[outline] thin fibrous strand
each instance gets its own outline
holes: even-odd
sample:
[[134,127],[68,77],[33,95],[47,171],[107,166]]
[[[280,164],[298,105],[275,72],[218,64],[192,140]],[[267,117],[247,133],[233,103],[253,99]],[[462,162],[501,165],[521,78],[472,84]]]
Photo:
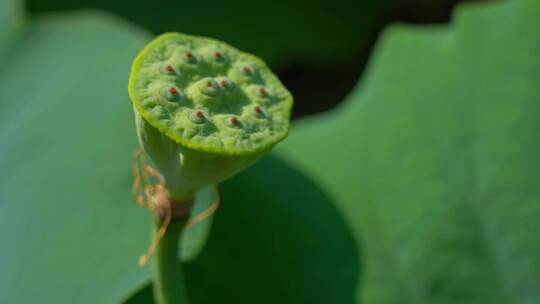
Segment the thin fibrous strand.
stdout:
[[[159,204],[156,197],[159,191],[166,191],[164,185],[164,181],[159,172],[147,163],[145,158],[144,151],[139,148],[133,152],[133,162],[134,180],[132,186],[132,192],[134,199],[140,207],[147,208],[155,212]],[[164,217],[155,237],[144,255],[139,258],[138,263],[139,267],[144,267],[151,257],[165,234],[172,219],[171,201],[166,201],[169,203],[164,205]],[[216,186],[213,189],[213,200],[211,205],[207,209],[192,217],[186,223],[186,229],[202,222],[216,212],[220,204],[220,197]],[[156,179],[158,183],[152,184],[152,178]]]
[[187,228],[189,228],[199,223],[200,223],[215,213],[219,207],[220,203],[220,198],[219,193],[216,186],[213,189],[214,194],[213,197],[214,197],[211,205],[206,209],[198,214],[194,216],[190,217],[185,226]]

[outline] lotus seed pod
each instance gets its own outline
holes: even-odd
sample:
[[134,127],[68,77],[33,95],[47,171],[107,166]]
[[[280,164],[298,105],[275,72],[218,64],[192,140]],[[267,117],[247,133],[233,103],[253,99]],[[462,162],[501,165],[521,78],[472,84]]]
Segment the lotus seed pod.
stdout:
[[173,198],[190,197],[194,191],[206,185],[219,183],[253,164],[288,134],[293,99],[291,95],[262,60],[217,40],[174,33],[167,33],[158,37],[143,49],[134,60],[129,81],[129,93],[135,112],[138,138],[143,148],[165,180],[167,189]]

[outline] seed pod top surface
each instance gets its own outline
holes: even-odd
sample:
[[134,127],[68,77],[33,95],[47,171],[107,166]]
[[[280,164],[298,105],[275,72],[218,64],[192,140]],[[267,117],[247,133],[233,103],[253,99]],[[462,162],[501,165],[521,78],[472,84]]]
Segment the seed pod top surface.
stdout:
[[190,36],[177,33],[169,33],[159,36],[140,52],[134,61],[129,81],[129,94],[135,108],[147,122],[179,144],[195,150],[227,155],[242,155],[259,153],[269,149],[287,135],[293,99],[291,95],[262,60],[219,41],[209,38]]

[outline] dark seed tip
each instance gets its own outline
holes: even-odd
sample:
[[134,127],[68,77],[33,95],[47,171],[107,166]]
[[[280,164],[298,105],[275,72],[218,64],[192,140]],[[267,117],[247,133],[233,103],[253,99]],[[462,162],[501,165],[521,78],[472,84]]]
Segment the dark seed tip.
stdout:
[[250,75],[252,73],[252,69],[248,66],[244,66],[242,69],[242,70],[245,74]]

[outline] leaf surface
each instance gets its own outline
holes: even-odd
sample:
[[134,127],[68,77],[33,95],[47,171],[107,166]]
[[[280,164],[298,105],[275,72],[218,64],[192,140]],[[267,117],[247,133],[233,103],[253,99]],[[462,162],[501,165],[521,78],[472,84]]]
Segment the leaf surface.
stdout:
[[2,244],[0,255],[0,303],[114,303],[125,297],[126,292],[145,282],[148,276],[148,268],[140,269],[136,266],[138,255],[144,252],[149,242],[149,217],[146,211],[138,209],[131,198],[130,187],[132,180],[130,153],[136,146],[134,126],[130,120],[132,112],[126,91],[126,81],[132,59],[148,38],[135,29],[107,16],[95,13],[81,13],[65,17],[48,17],[36,20],[18,36],[0,73],[0,166],[2,174],[0,181],[0,237]]
[[333,112],[300,122],[292,135],[279,149],[282,155],[302,168],[333,197],[355,233],[365,258],[363,278],[357,287],[357,299],[364,303],[536,303],[540,297],[540,246],[535,232],[540,230],[540,140],[537,135],[540,130],[540,2],[523,0],[486,5],[473,5],[460,8],[450,26],[420,27],[397,25],[387,29],[380,42],[367,74],[360,85],[350,96],[344,106]]

